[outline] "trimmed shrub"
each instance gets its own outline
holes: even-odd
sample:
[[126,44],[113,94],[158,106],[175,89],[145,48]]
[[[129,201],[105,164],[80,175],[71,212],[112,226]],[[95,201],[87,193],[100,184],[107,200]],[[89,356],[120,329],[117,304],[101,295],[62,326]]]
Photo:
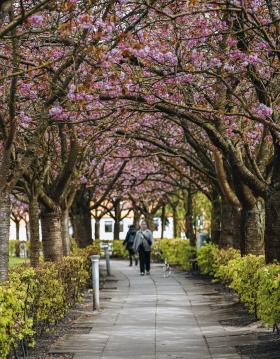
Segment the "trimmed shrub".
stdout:
[[160,240],[156,240],[154,244],[152,254],[153,258],[157,260],[162,259],[162,260],[167,259],[168,263],[172,265],[177,265],[185,269],[190,269],[191,267],[190,259],[194,258],[196,254],[196,249],[190,246],[189,241],[181,239],[164,239]]
[[127,258],[128,256],[128,252],[123,244],[123,240],[114,240],[112,244],[112,257],[117,258]]
[[276,263],[275,264],[265,265],[265,260],[263,256],[248,255],[241,258],[239,251],[231,248],[226,250],[220,249],[216,246],[212,244],[207,244],[201,248],[198,254],[198,262],[201,273],[207,274],[212,276],[214,281],[218,281],[226,285],[234,290],[243,304],[247,307],[249,312],[255,315],[259,319],[279,332],[280,322],[280,265]]
[[259,318],[270,326],[277,330],[279,335],[280,319],[280,264],[271,264],[261,268],[258,272],[259,283],[257,295],[258,313]]
[[62,261],[55,263],[45,263],[34,269],[26,265],[17,266],[10,273],[8,281],[0,285],[0,358],[6,358],[12,349],[16,350],[20,343],[23,348],[27,343],[30,347],[35,344],[35,337],[46,331],[61,318],[63,318],[67,310],[80,299],[83,290],[89,282],[90,276],[90,266],[89,255],[96,254],[99,252],[96,246],[92,246],[84,250],[78,250],[79,254],[64,258]]

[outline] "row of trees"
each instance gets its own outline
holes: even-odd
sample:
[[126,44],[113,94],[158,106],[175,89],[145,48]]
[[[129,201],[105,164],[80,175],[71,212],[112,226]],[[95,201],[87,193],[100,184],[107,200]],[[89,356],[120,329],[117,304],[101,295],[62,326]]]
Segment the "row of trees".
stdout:
[[110,1],[62,0],[53,1],[23,2],[15,0],[4,2],[1,8],[2,22],[0,33],[0,99],[0,279],[7,279],[9,226],[11,210],[11,195],[27,205],[30,225],[31,263],[36,266],[39,260],[39,216],[41,221],[44,258],[51,261],[58,260],[69,253],[67,223],[70,215],[73,224],[74,234],[80,246],[85,246],[91,241],[90,222],[91,214],[109,198],[118,223],[120,202],[128,198],[137,217],[141,213],[149,220],[155,211],[169,203],[176,213],[178,197],[183,197],[186,209],[186,231],[193,244],[195,238],[193,229],[192,198],[194,193],[201,192],[212,202],[211,238],[222,246],[234,246],[246,253],[265,254],[268,262],[280,258],[279,233],[280,226],[279,73],[279,7],[275,0],[232,0],[207,2],[195,0]]

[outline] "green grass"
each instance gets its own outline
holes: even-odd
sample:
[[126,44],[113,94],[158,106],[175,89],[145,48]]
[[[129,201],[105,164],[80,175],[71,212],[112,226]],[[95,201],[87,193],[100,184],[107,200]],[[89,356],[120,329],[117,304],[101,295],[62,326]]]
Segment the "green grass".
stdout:
[[12,257],[10,255],[9,260],[9,266],[12,267],[13,267],[20,264],[27,263],[29,262],[29,259],[24,258]]

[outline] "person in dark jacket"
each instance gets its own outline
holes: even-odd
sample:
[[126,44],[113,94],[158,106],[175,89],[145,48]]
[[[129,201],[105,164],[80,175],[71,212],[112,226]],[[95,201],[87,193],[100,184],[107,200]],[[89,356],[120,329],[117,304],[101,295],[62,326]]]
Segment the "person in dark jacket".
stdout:
[[151,251],[153,243],[153,235],[152,231],[148,229],[146,221],[142,221],[140,227],[140,229],[141,230],[137,231],[135,239],[133,248],[135,253],[139,253],[140,268],[140,272],[141,276],[145,275],[145,271],[148,276],[150,273],[150,263]]
[[134,257],[136,267],[138,264],[138,258],[133,248],[134,247],[134,243],[137,231],[134,225],[130,225],[125,239],[123,243],[124,246],[125,244],[127,251],[128,249],[130,265],[131,267],[133,264],[133,259]]

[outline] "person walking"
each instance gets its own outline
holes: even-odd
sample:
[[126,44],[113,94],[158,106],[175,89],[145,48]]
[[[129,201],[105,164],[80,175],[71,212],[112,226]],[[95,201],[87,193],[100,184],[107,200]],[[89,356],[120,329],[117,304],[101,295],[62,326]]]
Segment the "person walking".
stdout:
[[135,226],[134,225],[130,225],[129,228],[128,233],[127,231],[126,237],[123,243],[123,245],[125,245],[127,250],[129,254],[129,259],[130,263],[129,266],[132,266],[133,264],[133,259],[134,257],[136,267],[138,264],[138,259],[136,253],[133,248],[136,235],[137,231]]
[[135,253],[139,253],[140,269],[140,273],[143,277],[145,275],[145,271],[148,276],[150,273],[150,263],[151,251],[153,243],[153,236],[152,231],[148,229],[146,221],[143,220],[140,225],[140,229],[141,230],[137,231],[135,239],[133,248]]

